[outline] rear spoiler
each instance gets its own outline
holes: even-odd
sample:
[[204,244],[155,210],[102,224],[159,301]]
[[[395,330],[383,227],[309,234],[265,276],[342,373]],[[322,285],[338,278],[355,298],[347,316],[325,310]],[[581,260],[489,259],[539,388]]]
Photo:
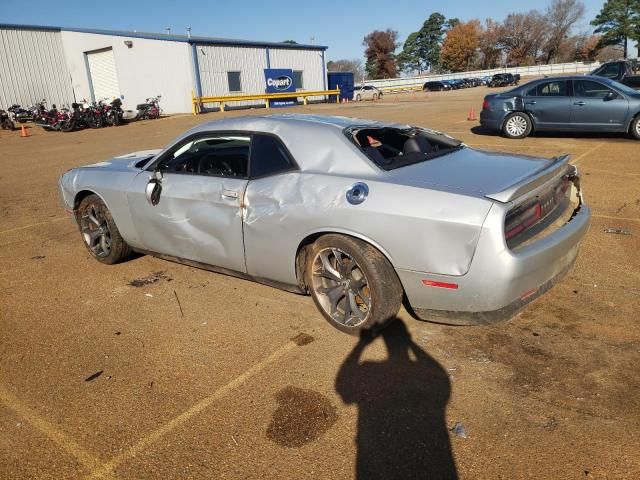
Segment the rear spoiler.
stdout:
[[570,155],[566,154],[564,155],[555,157],[551,159],[549,164],[537,172],[523,179],[519,182],[499,192],[486,195],[485,196],[490,199],[505,203],[509,202],[524,195],[542,185],[554,177],[563,175],[566,173]]

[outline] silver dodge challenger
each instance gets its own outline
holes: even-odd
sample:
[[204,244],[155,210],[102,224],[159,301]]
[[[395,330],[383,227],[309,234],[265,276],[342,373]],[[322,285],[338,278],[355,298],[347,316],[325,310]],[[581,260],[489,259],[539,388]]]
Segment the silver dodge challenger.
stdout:
[[91,255],[104,264],[120,263],[136,252],[261,282],[297,293],[310,294],[322,315],[339,330],[350,333],[381,327],[396,316],[403,302],[408,311],[420,319],[451,324],[484,324],[512,317],[525,305],[552,287],[571,267],[590,222],[590,210],[583,202],[578,173],[566,155],[550,159],[477,150],[444,134],[426,128],[345,117],[302,115],[274,115],[231,118],[204,123],[184,133],[163,150],[145,150],[70,170],[59,179],[62,203],[72,216]]

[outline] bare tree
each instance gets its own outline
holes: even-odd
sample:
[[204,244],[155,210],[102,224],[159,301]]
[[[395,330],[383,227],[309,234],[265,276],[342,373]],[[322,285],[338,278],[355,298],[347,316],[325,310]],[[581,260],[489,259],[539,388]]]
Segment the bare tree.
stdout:
[[499,23],[487,17],[485,24],[480,33],[479,41],[480,67],[486,69],[495,67],[498,65],[502,52],[499,45],[499,41],[501,32],[501,27]]
[[352,72],[357,80],[362,80],[364,73],[364,68],[362,60],[358,59],[339,59],[341,60],[329,61],[327,64],[327,70],[334,72]]
[[546,23],[543,15],[536,10],[532,10],[526,13],[512,13],[507,16],[503,23],[499,40],[499,44],[503,48],[507,55],[507,63],[514,65],[534,64],[540,54],[546,39]]
[[547,25],[547,36],[544,48],[547,65],[555,58],[564,41],[568,36],[574,24],[584,16],[585,7],[581,0],[552,0],[551,4],[547,7],[544,18]]

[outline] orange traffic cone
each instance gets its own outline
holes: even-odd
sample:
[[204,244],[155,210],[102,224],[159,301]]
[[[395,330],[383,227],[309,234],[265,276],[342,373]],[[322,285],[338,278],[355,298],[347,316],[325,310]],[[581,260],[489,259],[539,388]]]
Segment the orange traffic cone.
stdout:
[[469,111],[467,119],[469,121],[473,121],[477,120],[474,107],[472,106]]
[[22,124],[21,127],[21,132],[20,136],[23,137],[29,137],[28,131],[27,130],[24,124]]

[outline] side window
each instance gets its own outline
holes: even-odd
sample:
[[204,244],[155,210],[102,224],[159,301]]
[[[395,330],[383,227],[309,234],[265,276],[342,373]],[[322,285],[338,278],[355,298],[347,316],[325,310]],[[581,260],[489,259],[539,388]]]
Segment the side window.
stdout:
[[598,82],[587,80],[575,80],[574,83],[575,97],[592,98],[603,98],[610,92],[613,90]]
[[237,71],[229,71],[227,72],[229,92],[242,92],[241,81],[241,72]]
[[261,134],[254,134],[251,152],[251,157],[250,174],[252,178],[270,175],[294,169],[296,167],[280,140],[273,136]]
[[545,82],[537,85],[536,91],[535,95],[540,97],[553,96],[555,97],[560,96],[567,96],[566,87],[566,81],[553,81],[549,82]]
[[250,146],[250,136],[222,135],[212,135],[210,136],[201,136],[187,140],[175,147],[160,161],[159,168],[162,172],[171,173],[203,175],[245,178],[247,174]]
[[293,71],[293,76],[294,88],[297,89],[303,89],[303,71]]

